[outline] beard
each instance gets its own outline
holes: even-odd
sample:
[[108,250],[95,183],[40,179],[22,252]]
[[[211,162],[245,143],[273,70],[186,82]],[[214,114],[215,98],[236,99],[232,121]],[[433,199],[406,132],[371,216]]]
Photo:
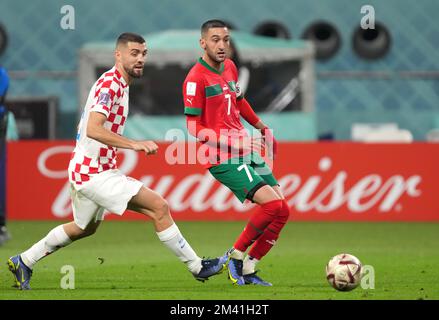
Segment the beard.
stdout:
[[126,72],[130,77],[135,78],[141,78],[139,77],[143,76],[143,66],[140,70],[133,67],[131,68],[123,66]]
[[224,53],[223,57],[219,57],[215,52],[208,50],[206,50],[206,52],[209,57],[212,61],[214,61],[219,64],[223,62],[226,58],[226,51],[224,51]]

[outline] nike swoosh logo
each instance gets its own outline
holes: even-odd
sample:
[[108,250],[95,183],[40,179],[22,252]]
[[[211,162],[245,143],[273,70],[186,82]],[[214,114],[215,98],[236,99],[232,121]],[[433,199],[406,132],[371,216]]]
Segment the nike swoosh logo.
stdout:
[[185,247],[186,243],[185,239],[183,238],[182,238],[178,240],[178,242],[180,246],[181,250],[182,249]]

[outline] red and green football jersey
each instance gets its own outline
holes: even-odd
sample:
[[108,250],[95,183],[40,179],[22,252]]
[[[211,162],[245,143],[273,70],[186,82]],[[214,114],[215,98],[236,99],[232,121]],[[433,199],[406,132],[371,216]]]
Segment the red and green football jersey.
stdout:
[[[236,67],[232,60],[226,58],[219,71],[211,67],[200,57],[198,61],[191,69],[184,82],[183,89],[183,96],[186,115],[193,115],[200,116],[201,120],[200,124],[206,128],[213,130],[219,140],[219,135],[226,135],[232,139],[238,139],[248,135],[240,120],[240,113],[236,101],[243,98],[239,88],[238,79],[238,72]],[[236,157],[236,152],[232,152],[230,148],[217,148],[208,146],[208,151],[210,166],[208,163],[207,167],[223,162],[232,157]],[[244,156],[250,152],[239,155]]]

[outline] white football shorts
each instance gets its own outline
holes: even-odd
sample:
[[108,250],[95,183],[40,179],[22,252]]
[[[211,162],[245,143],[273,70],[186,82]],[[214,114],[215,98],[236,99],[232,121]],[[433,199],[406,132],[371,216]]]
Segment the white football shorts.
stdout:
[[103,220],[105,210],[120,215],[124,213],[131,198],[137,194],[143,185],[143,183],[133,178],[126,176],[118,170],[107,170],[94,176],[88,181],[82,185],[77,185],[71,184],[71,195],[74,221],[81,229],[85,229],[91,221]]

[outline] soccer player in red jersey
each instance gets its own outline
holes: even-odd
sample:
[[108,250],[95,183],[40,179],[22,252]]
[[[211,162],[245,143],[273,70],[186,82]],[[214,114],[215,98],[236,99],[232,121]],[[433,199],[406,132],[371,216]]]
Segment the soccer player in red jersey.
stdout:
[[[183,95],[188,131],[201,142],[201,146],[205,151],[205,157],[199,159],[216,179],[230,189],[242,202],[249,200],[259,205],[258,211],[253,214],[245,228],[227,254],[229,279],[236,285],[253,284],[271,286],[269,282],[262,280],[256,273],[256,265],[269,251],[275,243],[289,216],[289,207],[272,172],[260,155],[261,150],[266,150],[271,158],[275,156],[277,143],[270,130],[255,113],[240,91],[238,80],[238,71],[233,61],[227,58],[230,42],[230,35],[226,24],[219,20],[209,20],[202,25],[200,45],[204,51],[203,55],[188,73],[183,86]],[[252,138],[248,135],[241,122],[240,116],[261,132],[262,139]],[[244,255],[251,246],[247,256]]]
[[122,33],[117,40],[115,54],[115,66],[103,74],[92,87],[79,124],[76,145],[72,155],[68,169],[74,221],[55,227],[43,238],[27,250],[8,259],[8,265],[15,278],[18,289],[29,290],[33,268],[41,259],[75,241],[94,234],[104,216],[105,210],[121,215],[128,209],[151,217],[158,239],[182,261],[197,280],[203,281],[223,270],[226,261],[224,257],[212,259],[201,259],[189,245],[172,219],[167,202],[156,192],[144,186],[142,182],[124,175],[117,167],[116,156],[118,147],[143,152],[147,155],[158,153],[158,146],[152,141],[135,141],[122,136],[128,113],[129,85],[133,79],[142,76],[147,53],[145,40],[139,35],[131,33]]

